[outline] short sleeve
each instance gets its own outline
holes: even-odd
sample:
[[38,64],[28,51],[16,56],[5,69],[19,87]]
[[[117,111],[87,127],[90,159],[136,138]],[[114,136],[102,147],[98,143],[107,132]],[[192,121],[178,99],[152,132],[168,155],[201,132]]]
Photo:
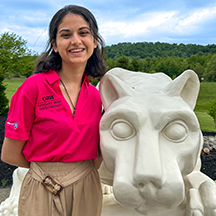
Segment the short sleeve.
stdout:
[[34,103],[35,97],[30,97],[35,95],[35,90],[34,85],[30,85],[30,83],[26,82],[24,82],[17,90],[13,96],[11,100],[11,103],[7,119],[5,123],[5,137],[6,137],[17,140],[28,140],[30,135],[30,133],[35,117],[35,101]]

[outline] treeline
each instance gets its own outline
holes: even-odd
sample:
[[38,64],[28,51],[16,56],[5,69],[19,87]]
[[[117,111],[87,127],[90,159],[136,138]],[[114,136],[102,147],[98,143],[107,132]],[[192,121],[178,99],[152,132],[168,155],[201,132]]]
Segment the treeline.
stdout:
[[158,43],[146,43],[123,43],[106,47],[106,56],[107,70],[111,69],[115,67],[119,67],[134,71],[138,71],[150,73],[160,72],[164,72],[172,78],[174,78],[179,75],[184,71],[188,69],[194,70],[198,75],[200,79],[205,81],[212,82],[216,82],[216,45],[210,45],[204,46],[192,44],[186,45],[182,44],[176,45],[178,44]]
[[200,55],[207,55],[216,53],[216,46],[215,44],[204,46],[203,45],[189,44],[186,45],[181,43],[179,45],[175,43],[171,44],[167,43],[162,43],[158,42],[154,43],[150,42],[139,42],[137,43],[119,43],[115,45],[107,46],[106,47],[106,52],[107,58],[116,59],[124,55],[133,59],[134,58],[139,59],[143,59],[147,57],[151,57],[151,58],[160,56],[161,57],[167,56],[186,57],[190,57],[190,56],[195,54]]
[[130,70],[150,73],[161,72],[165,73],[172,78],[174,78],[179,75],[184,71],[188,69],[194,70],[198,75],[200,79],[205,81],[212,82],[216,82],[216,54],[212,55],[204,56],[197,55],[193,55],[187,58],[176,57],[172,56],[172,57],[168,56],[164,57],[152,57],[154,58],[147,57],[144,59],[132,59],[126,56],[122,56],[115,60],[110,58],[106,59],[107,67],[107,71],[115,67],[119,67]]

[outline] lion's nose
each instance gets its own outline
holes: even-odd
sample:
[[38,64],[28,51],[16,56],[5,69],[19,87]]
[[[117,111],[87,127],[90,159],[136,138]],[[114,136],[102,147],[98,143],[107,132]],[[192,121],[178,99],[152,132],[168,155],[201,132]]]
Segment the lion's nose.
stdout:
[[140,175],[136,175],[134,178],[134,183],[137,188],[141,190],[143,190],[143,188],[150,184],[159,189],[161,188],[163,184],[162,178],[163,177],[158,175],[158,176],[154,174],[155,175],[147,175],[144,174]]
[[164,178],[161,171],[160,172],[152,167],[149,163],[149,168],[145,169],[145,166],[142,171],[140,169],[139,173],[137,170],[134,174],[134,177],[133,182],[134,180],[134,184],[138,189],[142,189],[147,185],[151,184],[158,188],[158,189],[162,187],[164,181],[163,180]]
[[135,186],[140,189],[144,187],[146,185],[150,183],[159,188],[163,185],[164,181],[163,165],[161,159],[160,151],[159,150],[158,143],[154,145],[153,145],[149,142],[150,143],[144,142],[139,142],[136,147],[136,153],[135,160],[133,177],[133,181]]

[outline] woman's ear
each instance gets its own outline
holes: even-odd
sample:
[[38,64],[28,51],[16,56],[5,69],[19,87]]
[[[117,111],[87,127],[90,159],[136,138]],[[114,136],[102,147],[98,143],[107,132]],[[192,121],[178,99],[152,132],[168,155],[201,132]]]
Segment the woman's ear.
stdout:
[[53,39],[52,44],[54,52],[58,53],[56,52],[58,52],[57,46],[55,41]]
[[96,48],[98,44],[98,42],[95,38],[94,40],[94,48]]

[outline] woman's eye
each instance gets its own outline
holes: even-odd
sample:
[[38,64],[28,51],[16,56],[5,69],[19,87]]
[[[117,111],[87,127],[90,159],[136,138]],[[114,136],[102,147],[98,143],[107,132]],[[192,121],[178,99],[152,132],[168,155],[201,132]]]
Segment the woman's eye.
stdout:
[[114,138],[118,140],[127,140],[131,138],[135,135],[135,130],[131,123],[125,120],[121,119],[120,120],[116,120],[112,123],[110,128],[110,132],[113,137]]
[[182,142],[188,135],[188,129],[186,124],[180,121],[175,121],[170,123],[163,129],[163,133],[162,131],[164,137],[170,141],[175,142]]
[[61,37],[65,38],[69,38],[70,36],[70,34],[62,34]]
[[84,36],[90,33],[87,31],[82,31],[84,32],[80,32],[80,35]]

